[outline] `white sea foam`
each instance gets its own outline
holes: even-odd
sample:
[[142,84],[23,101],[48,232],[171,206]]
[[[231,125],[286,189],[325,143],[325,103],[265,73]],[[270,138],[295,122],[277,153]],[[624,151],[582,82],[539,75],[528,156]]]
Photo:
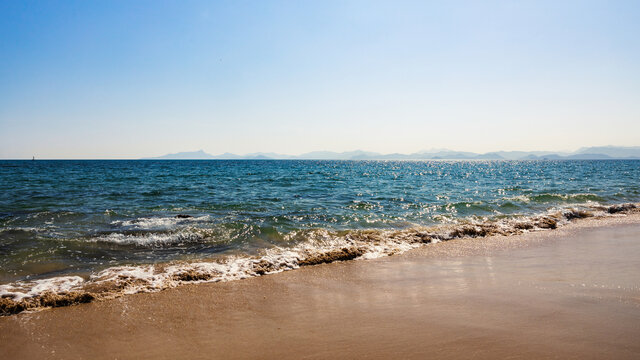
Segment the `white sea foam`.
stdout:
[[111,222],[111,224],[128,229],[135,230],[167,230],[176,228],[178,225],[212,221],[209,215],[204,216],[183,218],[173,217],[146,217],[130,220],[120,220]]
[[519,196],[504,197],[503,200],[511,201],[515,201],[524,203],[528,203],[532,200],[531,199],[529,196],[525,195],[517,195]]
[[156,291],[177,286],[185,282],[213,282],[237,280],[260,275],[276,273],[299,268],[301,261],[319,254],[329,253],[347,247],[357,247],[360,252],[359,258],[366,259],[371,259],[404,252],[420,245],[398,241],[379,243],[366,243],[343,237],[327,239],[325,234],[319,234],[323,239],[322,243],[314,242],[306,242],[291,248],[276,247],[265,250],[262,256],[257,257],[241,256],[230,256],[216,261],[175,263],[165,266],[151,265],[111,267],[91,276],[89,281],[96,285],[109,284],[127,294],[141,292]]
[[67,292],[78,288],[84,283],[84,279],[78,276],[64,276],[46,279],[27,281],[21,281],[5,285],[0,285],[0,297],[6,297],[11,298],[16,301],[19,301],[25,298],[41,295],[46,292],[58,293]]
[[98,242],[111,243],[121,245],[152,246],[172,245],[200,241],[205,237],[200,233],[185,229],[185,230],[172,233],[151,233],[139,235],[130,235],[119,233],[113,233],[106,235],[95,237],[87,240],[91,242]]

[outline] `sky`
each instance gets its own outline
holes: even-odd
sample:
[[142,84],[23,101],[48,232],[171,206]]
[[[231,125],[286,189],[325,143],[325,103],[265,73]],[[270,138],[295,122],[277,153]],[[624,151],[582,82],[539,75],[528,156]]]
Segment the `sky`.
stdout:
[[360,149],[385,153],[409,153],[434,148],[481,152],[504,150],[574,150],[580,147],[605,145],[640,146],[640,1],[275,1],[109,1],[0,1],[0,158],[135,158],[202,149],[210,154],[268,152],[295,154],[318,150],[345,151]]

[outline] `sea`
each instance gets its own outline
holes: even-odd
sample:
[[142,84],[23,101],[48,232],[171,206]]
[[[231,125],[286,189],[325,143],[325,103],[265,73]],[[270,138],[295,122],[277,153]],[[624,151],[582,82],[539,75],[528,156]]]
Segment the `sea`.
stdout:
[[17,302],[40,298],[45,294],[92,294],[90,298],[164,289],[186,283],[236,280],[338,260],[360,260],[395,254],[420,246],[460,237],[478,237],[496,234],[505,235],[554,228],[576,218],[598,215],[617,216],[640,200],[640,160],[554,161],[338,161],[272,160],[45,160],[25,161],[1,160],[0,165],[0,297]]

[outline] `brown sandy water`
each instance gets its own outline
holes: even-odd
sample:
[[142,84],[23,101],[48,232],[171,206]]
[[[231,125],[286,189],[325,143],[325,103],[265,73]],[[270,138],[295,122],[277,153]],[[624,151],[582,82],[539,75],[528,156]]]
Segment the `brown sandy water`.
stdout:
[[463,358],[551,358],[640,359],[640,260],[640,216],[636,214],[623,217],[584,220],[556,230],[506,237],[500,236],[477,239],[460,239],[426,246],[401,255],[366,261],[352,261],[305,267],[294,271],[230,282],[189,285],[156,293],[145,293],[92,303],[0,318],[0,358],[222,358]]

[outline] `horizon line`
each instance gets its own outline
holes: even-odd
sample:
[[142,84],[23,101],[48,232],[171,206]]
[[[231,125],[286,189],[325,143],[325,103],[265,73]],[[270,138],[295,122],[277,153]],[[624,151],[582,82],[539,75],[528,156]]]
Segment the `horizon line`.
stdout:
[[[640,158],[640,146],[628,146],[604,145],[602,146],[583,146],[573,151],[561,150],[497,150],[485,152],[479,152],[438,148],[407,153],[394,152],[390,153],[384,153],[359,149],[344,151],[320,150],[309,151],[295,155],[272,152],[253,152],[241,154],[228,152],[224,152],[213,155],[201,149],[193,151],[185,151],[170,153],[158,156],[129,157],[65,158],[47,157],[37,158],[33,154],[31,159],[27,157],[21,158],[9,158],[1,157],[0,160],[520,160],[520,158],[480,158],[484,156],[490,156],[498,154],[509,154],[520,153],[526,156],[557,156],[561,157],[582,155],[584,156],[591,155],[615,159]],[[616,155],[606,154],[607,150],[619,150],[637,152],[639,154]],[[366,158],[351,158],[337,159],[333,157],[338,155],[362,156]],[[427,156],[429,155],[437,156],[433,158],[409,158],[413,156]],[[318,157],[304,158],[313,154],[319,154]],[[587,152],[592,149],[599,152]],[[183,158],[170,158],[173,157],[186,156]],[[450,159],[445,156],[455,156]],[[195,155],[207,157],[195,157]]]

